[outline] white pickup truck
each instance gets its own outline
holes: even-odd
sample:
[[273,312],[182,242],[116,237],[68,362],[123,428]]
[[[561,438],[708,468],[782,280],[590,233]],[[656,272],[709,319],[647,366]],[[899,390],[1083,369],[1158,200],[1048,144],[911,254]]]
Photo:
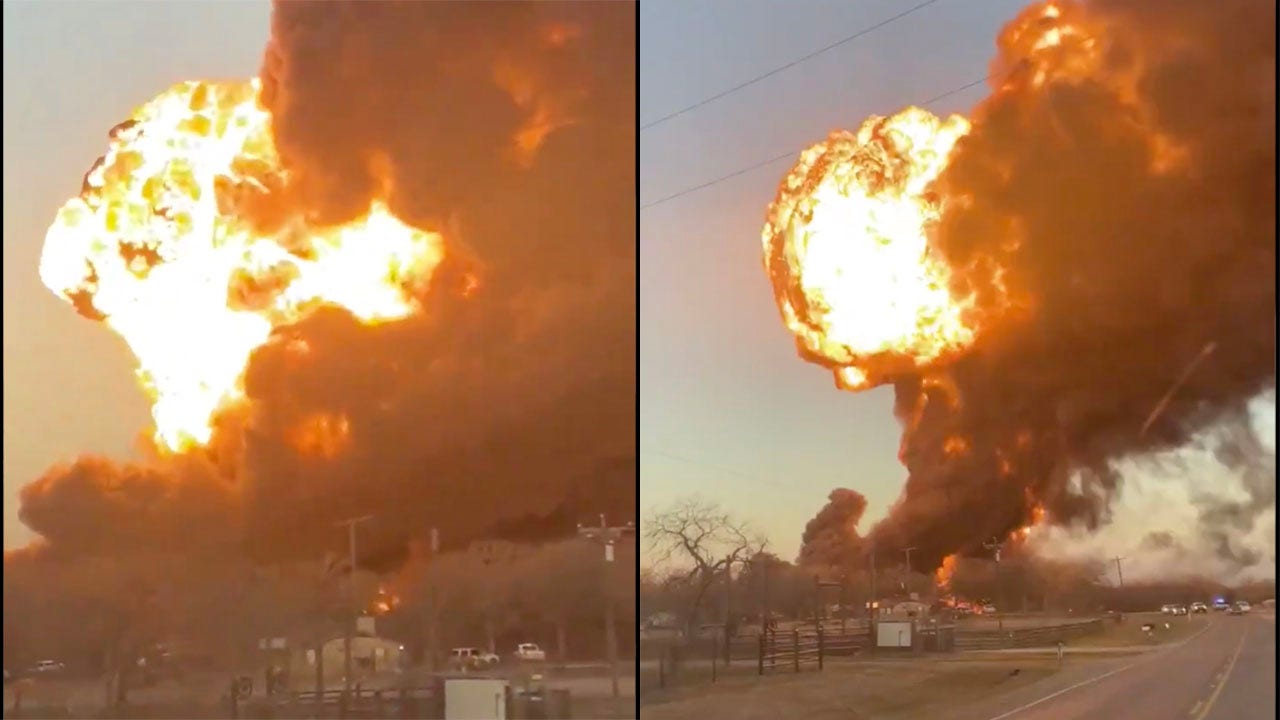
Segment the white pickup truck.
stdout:
[[495,655],[474,647],[452,648],[450,658],[450,664],[459,669],[480,669],[492,667],[498,664],[499,658]]
[[517,648],[514,654],[515,658],[519,661],[528,662],[540,662],[546,660],[546,654],[537,644],[531,643],[520,643]]

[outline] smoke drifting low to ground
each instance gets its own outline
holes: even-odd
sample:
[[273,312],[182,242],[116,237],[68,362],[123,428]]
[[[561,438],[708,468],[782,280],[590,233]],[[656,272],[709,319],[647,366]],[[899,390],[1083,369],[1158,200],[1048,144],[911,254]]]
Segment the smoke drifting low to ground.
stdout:
[[[250,199],[234,205],[247,224],[265,233],[303,218],[311,226],[342,226],[382,201],[396,218],[442,236],[445,256],[422,287],[403,282],[417,310],[388,322],[367,322],[340,308],[316,305],[297,321],[277,326],[249,358],[239,398],[216,413],[209,442],[131,464],[90,457],[54,468],[23,490],[21,517],[54,549],[108,552],[146,545],[249,553],[262,560],[315,556],[340,540],[334,521],[370,512],[378,519],[361,528],[371,553],[396,553],[434,526],[449,545],[504,527],[547,537],[572,530],[577,520],[605,513],[616,522],[635,517],[635,215],[634,8],[626,3],[282,3],[275,5],[260,94],[283,171],[255,183]],[[227,292],[272,290],[291,276],[250,277]]]
[[[1274,520],[1274,449],[1262,448],[1250,426],[1250,402],[1269,393],[1273,415],[1275,382],[1275,3],[1241,0],[1211,5],[1188,0],[1152,3],[1136,1],[1050,2],[1029,8],[1000,34],[991,95],[972,111],[970,125],[927,190],[901,179],[917,140],[889,124],[867,123],[859,137],[835,135],[829,143],[855,143],[865,149],[848,152],[863,169],[845,177],[857,177],[875,202],[896,193],[918,198],[919,207],[937,216],[929,222],[927,255],[945,281],[956,315],[938,310],[934,295],[922,304],[917,329],[903,328],[904,341],[870,347],[836,331],[858,307],[827,307],[846,299],[828,289],[824,300],[813,301],[815,283],[828,281],[811,268],[780,270],[781,249],[798,231],[830,233],[822,186],[788,179],[765,232],[768,265],[787,321],[801,339],[806,358],[834,369],[841,385],[855,390],[875,382],[893,382],[898,416],[904,427],[900,457],[910,473],[899,501],[869,533],[878,551],[914,546],[919,569],[935,569],[947,554],[981,553],[984,540],[1006,537],[1044,516],[1059,539],[1126,524],[1123,497],[1138,502],[1145,490],[1122,483],[1144,465],[1204,439],[1216,459],[1216,471],[1188,474],[1181,490],[1160,484],[1158,492],[1195,517],[1191,536],[1177,542],[1188,557],[1203,553],[1206,569],[1237,575],[1270,563],[1274,574],[1274,538],[1263,539]],[[960,329],[925,348],[929,328]],[[807,182],[833,170],[819,161]],[[806,315],[794,309],[802,292],[810,302]],[[874,242],[845,229],[848,243]],[[814,187],[807,205],[792,197]]]
[[[1235,428],[1232,433],[1210,432],[1200,437],[1188,448],[1125,463],[1118,470],[1125,480],[1113,504],[1109,521],[1097,529],[1048,527],[1032,536],[1031,548],[1037,555],[1071,561],[1102,561],[1121,556],[1126,580],[1135,582],[1206,578],[1229,584],[1275,580],[1275,496],[1274,395],[1253,402],[1251,428]],[[1239,448],[1242,438],[1250,447]]]

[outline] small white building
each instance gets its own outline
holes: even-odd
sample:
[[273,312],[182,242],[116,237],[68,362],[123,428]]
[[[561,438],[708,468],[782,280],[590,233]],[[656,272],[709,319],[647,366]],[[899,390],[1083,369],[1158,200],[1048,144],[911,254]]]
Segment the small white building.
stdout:
[[929,613],[929,605],[925,603],[916,601],[905,601],[894,604],[890,610],[890,614],[897,617],[916,618],[921,618],[926,617]]
[[[403,645],[398,641],[385,638],[358,635],[351,639],[351,650],[353,671],[357,677],[398,671],[404,668],[408,661],[408,656]],[[345,638],[337,637],[326,642],[322,647],[324,669],[326,677],[340,675],[343,671],[345,660]],[[316,662],[315,649],[306,649],[301,664],[305,671],[314,672]]]

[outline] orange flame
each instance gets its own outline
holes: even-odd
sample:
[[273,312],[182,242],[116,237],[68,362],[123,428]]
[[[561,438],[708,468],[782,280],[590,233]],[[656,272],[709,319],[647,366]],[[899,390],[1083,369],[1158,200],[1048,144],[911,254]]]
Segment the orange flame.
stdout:
[[384,586],[379,586],[377,592],[368,609],[369,614],[377,616],[385,615],[398,608],[401,602],[401,598],[391,590]]
[[[273,143],[270,118],[257,102],[260,83],[256,80],[239,83],[183,82],[154,98],[112,131],[108,151],[86,177],[81,195],[64,204],[47,234],[40,265],[43,284],[86,315],[102,320],[125,340],[139,361],[138,377],[151,398],[157,445],[174,452],[210,441],[214,416],[242,400],[241,377],[251,352],[266,342],[274,328],[296,322],[320,304],[337,305],[368,323],[400,319],[417,310],[415,299],[444,255],[442,236],[404,225],[380,202],[373,202],[365,216],[340,227],[312,227],[303,216],[265,212],[286,179]],[[272,222],[250,218],[272,214]]]
[[935,571],[934,577],[935,583],[939,588],[945,592],[949,592],[951,587],[951,580],[954,575],[957,557],[953,554],[945,557],[942,562],[941,566]]
[[766,265],[784,321],[796,337],[803,354],[833,369],[840,387],[855,390],[881,383],[893,372],[924,367],[942,357],[962,352],[973,343],[978,329],[968,319],[969,300],[952,295],[949,269],[930,249],[927,233],[942,211],[941,203],[929,187],[945,167],[954,144],[969,131],[969,123],[958,115],[942,120],[919,108],[909,108],[889,118],[870,117],[856,133],[834,132],[827,140],[806,150],[780,187],[762,234]]
[[293,429],[290,438],[294,447],[302,454],[330,459],[336,457],[344,450],[349,439],[350,428],[348,419],[344,416],[319,413],[308,417]]
[[966,454],[969,450],[969,443],[963,437],[955,436],[951,436],[946,439],[943,446],[944,452],[949,456],[958,456]]
[[1024,541],[1029,538],[1034,529],[1044,522],[1046,514],[1043,505],[1034,499],[1029,490],[1026,491],[1029,508],[1030,519],[1027,525],[1019,528],[1010,534],[1010,539],[1016,541]]
[[[974,259],[975,266],[989,264],[993,295],[978,308],[975,296],[959,292],[953,276],[968,268],[952,268],[931,243],[931,234],[949,203],[969,203],[969,197],[945,197],[934,184],[948,166],[954,147],[972,130],[968,119],[955,115],[942,119],[913,106],[890,117],[869,117],[856,132],[838,131],[803,152],[778,189],[762,232],[765,264],[782,318],[805,358],[832,370],[839,388],[859,391],[926,368],[934,371],[970,349],[995,323],[1034,306],[1025,289],[1007,286],[1007,264],[992,256]],[[1156,108],[1146,107],[1138,88],[1145,73],[1139,54],[1110,52],[1105,18],[1080,4],[1051,0],[1028,8],[1000,33],[995,96],[1037,102],[1047,86],[1101,83],[1132,110],[1132,119],[1149,127],[1152,172],[1162,173],[1181,167],[1190,153],[1158,128]],[[999,252],[1015,253],[1020,243],[1014,233],[999,244]],[[974,121],[981,123],[985,104]]]

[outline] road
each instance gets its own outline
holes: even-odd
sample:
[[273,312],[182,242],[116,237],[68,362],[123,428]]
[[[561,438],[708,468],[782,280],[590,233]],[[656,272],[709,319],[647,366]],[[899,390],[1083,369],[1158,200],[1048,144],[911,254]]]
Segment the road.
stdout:
[[1124,718],[1128,720],[1269,720],[1276,717],[1276,615],[1256,613],[1246,616],[1215,616],[1203,631],[1180,644],[1134,656],[1081,663],[1019,691],[957,715],[963,720],[1079,720],[1103,718]]

